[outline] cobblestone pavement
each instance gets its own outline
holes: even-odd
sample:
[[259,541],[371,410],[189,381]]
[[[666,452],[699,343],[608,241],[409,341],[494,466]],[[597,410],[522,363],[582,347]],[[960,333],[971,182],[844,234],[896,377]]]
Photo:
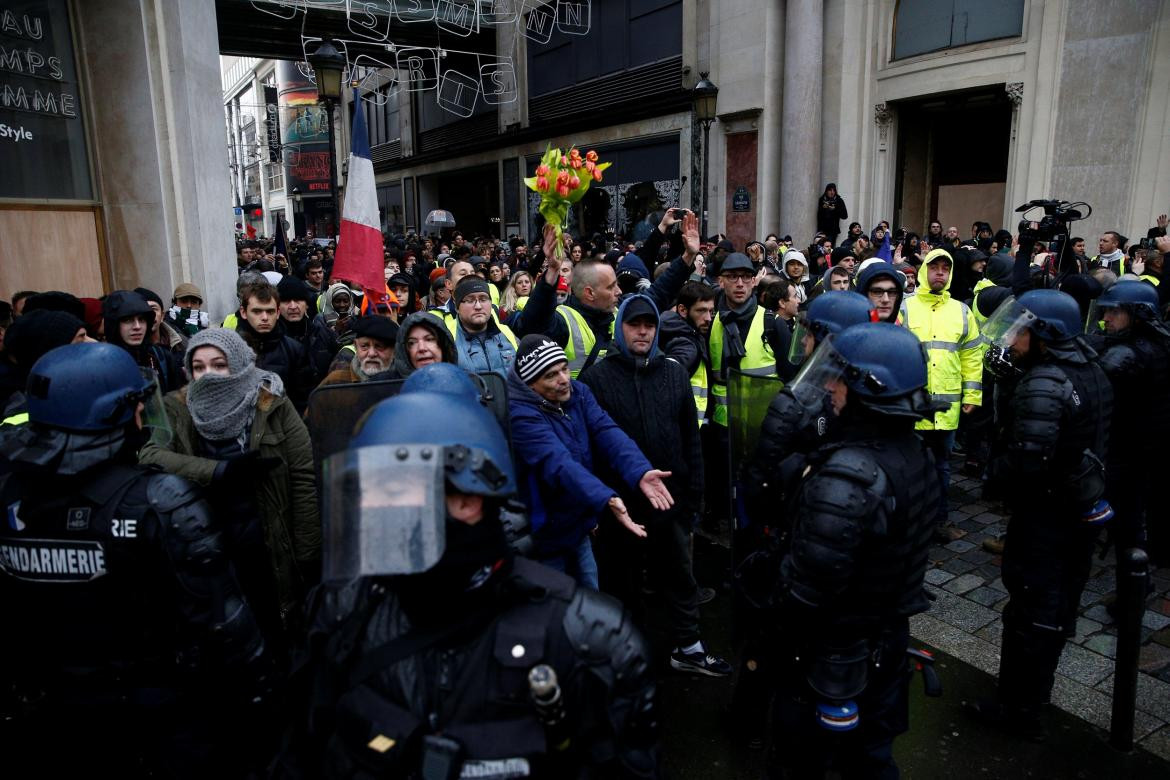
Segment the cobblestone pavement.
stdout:
[[[982,541],[1002,534],[1007,520],[1000,505],[980,499],[981,481],[961,473],[961,462],[954,461],[949,496],[949,522],[964,535],[954,541],[932,547],[927,589],[937,597],[929,611],[912,619],[912,635],[990,674],[997,674],[1002,630],[1001,614],[1008,598],[1001,576],[1001,558],[983,549]],[[1099,727],[1109,729],[1117,628],[1101,600],[1114,590],[1116,568],[1112,550],[1104,560],[1096,560],[1083,595],[1076,636],[1066,645],[1057,673],[1052,704]],[[1170,759],[1170,570],[1162,569],[1152,572],[1153,591],[1148,598],[1143,620],[1135,738],[1141,746],[1164,759]]]

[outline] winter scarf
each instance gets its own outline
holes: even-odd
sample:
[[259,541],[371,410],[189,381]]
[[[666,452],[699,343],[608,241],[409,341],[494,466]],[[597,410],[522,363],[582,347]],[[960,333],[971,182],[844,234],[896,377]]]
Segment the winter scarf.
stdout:
[[283,382],[278,375],[255,367],[255,355],[238,333],[229,329],[218,328],[205,330],[191,337],[183,362],[190,374],[193,352],[202,346],[212,346],[220,350],[228,361],[229,375],[207,373],[191,383],[187,390],[187,403],[195,428],[203,438],[213,441],[235,440],[241,437],[251,423],[261,387],[278,396],[284,393]]

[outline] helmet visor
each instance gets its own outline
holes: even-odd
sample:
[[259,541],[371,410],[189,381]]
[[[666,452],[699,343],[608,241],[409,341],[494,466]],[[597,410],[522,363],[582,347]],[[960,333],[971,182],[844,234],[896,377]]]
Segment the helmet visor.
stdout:
[[328,457],[323,465],[323,575],[326,580],[343,581],[358,577],[422,573],[437,564],[445,549],[446,511],[444,472],[445,455],[444,448],[426,444],[395,444],[345,450]]
[[1038,320],[1036,316],[1019,304],[1015,297],[1009,297],[996,309],[984,325],[982,335],[991,345],[1002,348],[1010,348],[1022,331],[1027,329]]
[[791,365],[801,365],[816,348],[816,339],[813,328],[809,323],[806,316],[801,315],[799,318],[791,339],[787,358]]
[[140,368],[147,385],[137,400],[143,405],[139,417],[143,431],[149,432],[150,440],[161,447],[169,447],[173,437],[173,431],[163,403],[163,395],[158,381],[152,369],[145,367]]
[[808,408],[817,408],[831,392],[835,383],[844,377],[848,364],[834,347],[832,335],[827,335],[808,359],[804,362],[800,371],[788,387],[793,396]]

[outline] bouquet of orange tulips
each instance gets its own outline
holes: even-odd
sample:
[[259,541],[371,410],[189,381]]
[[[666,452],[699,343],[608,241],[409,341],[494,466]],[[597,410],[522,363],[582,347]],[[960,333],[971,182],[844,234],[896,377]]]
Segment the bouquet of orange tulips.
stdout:
[[583,155],[574,147],[565,152],[549,146],[535,170],[535,175],[524,179],[526,186],[542,196],[538,210],[548,223],[554,226],[556,234],[556,258],[558,262],[563,256],[562,233],[566,223],[570,206],[581,200],[593,182],[601,182],[603,173],[612,163],[600,163],[596,151],[590,150]]

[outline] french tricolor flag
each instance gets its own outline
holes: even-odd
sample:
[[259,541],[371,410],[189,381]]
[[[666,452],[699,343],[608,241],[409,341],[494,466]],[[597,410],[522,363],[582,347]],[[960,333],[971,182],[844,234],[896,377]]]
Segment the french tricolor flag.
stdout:
[[354,89],[351,153],[348,164],[348,175],[338,243],[332,277],[352,282],[364,289],[381,292],[385,287],[383,246],[375,181],[365,121],[358,90]]

